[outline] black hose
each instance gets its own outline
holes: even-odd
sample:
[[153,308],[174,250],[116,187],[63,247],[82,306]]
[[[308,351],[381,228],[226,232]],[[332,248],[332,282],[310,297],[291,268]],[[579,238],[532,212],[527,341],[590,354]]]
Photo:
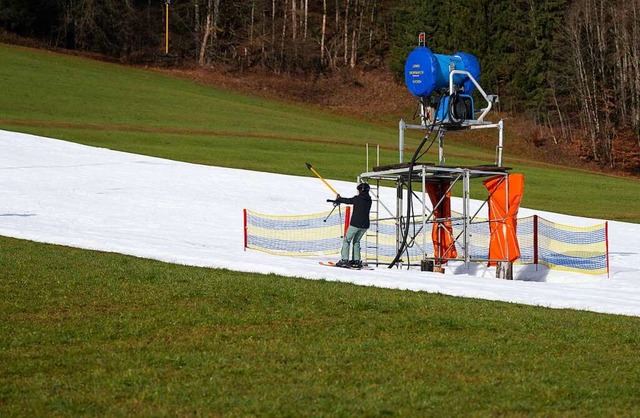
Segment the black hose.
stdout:
[[[420,151],[432,134],[434,129],[437,124],[434,120],[427,135],[423,138],[413,155],[409,167],[407,188],[408,190],[407,215],[403,235],[402,242],[395,257],[388,267],[391,268],[397,264],[407,247],[407,240],[409,232],[412,207],[412,198],[413,194],[412,187],[412,180],[413,170],[417,160],[421,156]],[[437,114],[444,94],[442,94],[434,111],[436,116]]]
[[395,257],[388,267],[389,268],[393,267],[400,259],[407,246],[407,241],[410,225],[412,206],[412,197],[413,193],[412,188],[412,178],[414,166],[422,148],[432,133],[435,125],[432,125],[430,132],[423,138],[420,144],[413,154],[409,167],[407,188],[408,190],[407,215],[403,234],[402,243]]

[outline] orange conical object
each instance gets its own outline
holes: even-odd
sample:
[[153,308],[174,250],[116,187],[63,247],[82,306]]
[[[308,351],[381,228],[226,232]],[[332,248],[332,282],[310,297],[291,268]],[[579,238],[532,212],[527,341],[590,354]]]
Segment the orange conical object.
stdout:
[[[490,195],[488,200],[489,208],[490,233],[489,256],[489,260],[507,260],[511,263],[520,257],[520,252],[519,245],[516,233],[517,223],[517,216],[524,189],[524,176],[521,174],[510,174],[506,179],[502,176],[497,176],[487,179],[483,183],[488,190]],[[490,261],[489,266],[496,265],[496,261]]]
[[[434,184],[430,183],[426,184],[426,189],[430,199],[434,208],[433,215],[436,220],[433,226],[432,233],[432,239],[434,247],[434,259],[440,260],[440,264],[445,264],[448,259],[452,259],[458,256],[453,235],[453,230],[451,221],[449,220],[451,216],[451,207],[450,192],[446,192],[449,188],[449,183],[443,183]],[[440,205],[436,206],[442,198]]]

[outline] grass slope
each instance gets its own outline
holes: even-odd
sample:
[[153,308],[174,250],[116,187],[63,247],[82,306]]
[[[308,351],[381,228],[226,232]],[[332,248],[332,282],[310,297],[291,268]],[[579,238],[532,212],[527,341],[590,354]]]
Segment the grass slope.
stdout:
[[[303,162],[309,161],[327,178],[354,180],[366,167],[365,143],[382,146],[380,164],[397,163],[397,126],[382,127],[335,115],[313,106],[285,104],[223,91],[145,70],[0,44],[0,80],[3,90],[0,100],[0,128],[50,136],[91,145],[197,163],[305,176],[310,175]],[[636,202],[640,184],[638,180],[612,177],[535,163],[508,154],[508,137],[504,164],[525,175],[526,187],[522,206],[577,215],[640,222],[640,209]],[[494,162],[494,150],[481,148],[473,142],[451,134],[446,141],[447,163],[451,165]],[[406,159],[419,142],[419,132],[408,132]],[[472,186],[473,197],[485,199],[486,193],[479,183]],[[434,162],[436,156],[433,151],[425,159]],[[370,167],[375,164],[372,150]]]
[[361,287],[345,284],[179,266],[125,256],[0,238],[1,255],[0,306],[0,416],[92,415],[249,416],[365,416],[390,415],[417,416],[521,415],[568,416],[634,416],[640,414],[637,394],[640,390],[639,318],[547,309],[413,292]]
[[[0,237],[0,416],[92,415],[97,416],[266,416],[489,415],[640,416],[639,319],[356,286],[173,265],[125,256],[42,244]],[[326,177],[353,179],[364,167],[363,142],[382,143],[388,155],[396,144],[396,132],[321,112],[317,108],[277,104],[223,92],[140,70],[37,51],[0,45],[0,127],[106,147],[199,163],[308,175],[302,162],[309,159]],[[506,161],[527,175],[528,193],[524,204],[548,210],[566,207],[566,212],[639,220],[636,196],[637,182],[513,162]],[[453,144],[448,155],[460,161],[491,161],[492,152]],[[559,190],[556,181],[576,180]]]

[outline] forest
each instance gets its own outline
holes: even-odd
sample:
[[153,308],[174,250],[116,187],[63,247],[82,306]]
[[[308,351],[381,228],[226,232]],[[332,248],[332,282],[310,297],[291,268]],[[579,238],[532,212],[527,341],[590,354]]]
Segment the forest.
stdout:
[[475,55],[480,61],[484,88],[499,95],[501,110],[510,114],[526,117],[546,134],[537,146],[544,146],[546,142],[571,147],[585,159],[605,168],[635,176],[640,175],[640,0],[470,0],[465,2],[412,0],[14,0],[0,0],[0,39],[32,39],[49,48],[95,53],[128,64],[156,64],[170,60],[172,65],[210,68],[218,65],[245,70],[265,71],[293,76],[323,77],[347,69],[392,71],[401,83],[406,56],[417,44],[418,33],[425,32],[427,45],[434,53],[449,54],[461,51]]

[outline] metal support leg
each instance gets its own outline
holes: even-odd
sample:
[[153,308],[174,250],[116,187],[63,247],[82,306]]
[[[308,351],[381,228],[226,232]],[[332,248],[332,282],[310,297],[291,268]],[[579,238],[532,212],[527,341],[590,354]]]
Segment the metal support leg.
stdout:
[[497,159],[496,163],[497,167],[501,167],[502,165],[503,148],[504,134],[504,127],[503,120],[498,121],[499,136],[499,140],[497,150]]
[[445,164],[444,147],[444,137],[446,133],[446,131],[442,129],[440,130],[439,130],[437,135],[438,145],[438,165],[440,166],[444,166]]
[[469,205],[470,197],[470,173],[468,169],[464,169],[463,186],[463,236],[464,258],[465,266],[468,268],[470,262],[469,249],[469,244],[470,240],[469,233],[469,224],[470,222],[469,217],[470,209]]
[[401,119],[399,123],[399,162],[402,163],[404,162],[404,141],[406,125],[404,119]]

